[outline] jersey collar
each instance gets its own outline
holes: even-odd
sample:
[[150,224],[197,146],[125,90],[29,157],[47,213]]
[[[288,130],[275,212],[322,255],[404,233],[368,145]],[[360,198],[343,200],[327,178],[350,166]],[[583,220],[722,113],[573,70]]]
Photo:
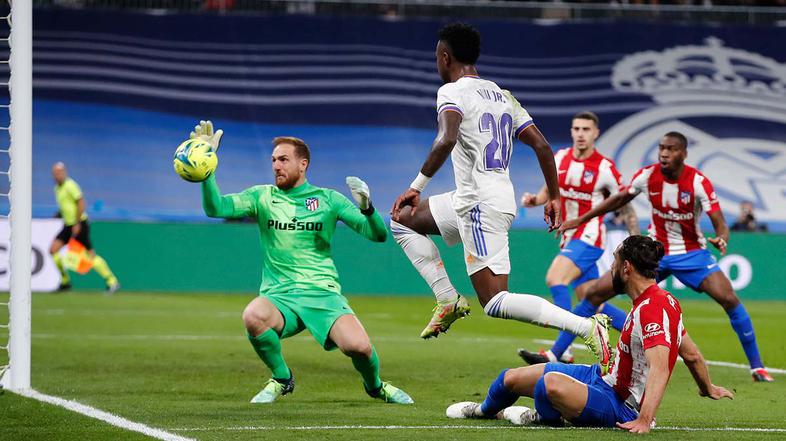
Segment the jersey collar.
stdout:
[[633,307],[635,307],[646,299],[651,297],[659,292],[660,290],[659,286],[655,283],[654,283],[642,292],[642,293],[633,303]]

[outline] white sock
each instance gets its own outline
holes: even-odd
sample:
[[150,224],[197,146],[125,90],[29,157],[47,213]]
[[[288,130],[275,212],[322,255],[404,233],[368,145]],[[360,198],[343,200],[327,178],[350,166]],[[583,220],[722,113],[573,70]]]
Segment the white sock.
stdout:
[[527,294],[519,294],[502,291],[495,295],[484,307],[486,314],[493,317],[516,320],[535,324],[545,327],[554,328],[567,331],[581,337],[587,336],[592,329],[592,324],[590,320],[576,315],[557,306],[538,296]]
[[448,277],[438,250],[433,241],[425,235],[419,234],[413,230],[395,221],[391,221],[391,230],[394,238],[404,251],[406,255],[431,288],[438,302],[443,303],[454,302],[457,298],[458,294]]

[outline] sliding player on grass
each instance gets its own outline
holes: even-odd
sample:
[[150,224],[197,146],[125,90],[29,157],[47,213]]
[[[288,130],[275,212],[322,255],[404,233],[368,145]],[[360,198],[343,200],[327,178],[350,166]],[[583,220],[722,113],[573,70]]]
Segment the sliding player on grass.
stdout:
[[[555,362],[504,370],[492,384],[483,403],[464,402],[451,405],[445,413],[452,418],[505,418],[516,424],[525,425],[536,424],[559,425],[566,421],[574,425],[600,427],[619,427],[635,433],[647,433],[654,424],[656,414],[678,355],[682,357],[699,388],[699,395],[713,399],[733,398],[733,394],[724,388],[712,384],[706,363],[698,349],[684,329],[680,304],[671,294],[659,288],[655,280],[664,249],[662,244],[644,236],[630,236],[618,247],[611,271],[616,291],[627,293],[633,302],[633,307],[627,318],[618,342],[614,363],[608,375],[602,375],[599,365],[571,365]],[[513,405],[520,396],[534,397],[535,409]]]
[[[493,82],[479,77],[475,65],[480,53],[480,35],[474,28],[460,23],[446,25],[440,32],[435,54],[437,69],[444,84],[437,93],[438,134],[416,180],[398,198],[392,208],[391,229],[395,239],[434,292],[438,303],[431,320],[421,334],[423,338],[434,337],[447,330],[453,321],[469,312],[467,301],[459,295],[448,278],[436,246],[427,235],[441,235],[448,245],[463,244],[467,272],[480,302],[488,316],[516,320],[569,331],[581,336],[606,367],[611,360],[607,333],[608,317],[601,314],[586,320],[560,308],[537,296],[508,292],[508,277],[510,270],[508,235],[517,207],[508,168],[515,138],[532,147],[538,158],[549,192],[549,200],[545,205],[545,218],[552,229],[558,227],[560,202],[556,168],[551,148],[527,112],[510,93],[502,90]],[[431,197],[421,202],[421,192],[450,155],[452,157],[456,186],[456,191]]]
[[[232,218],[250,217],[257,220],[261,240],[263,271],[259,296],[248,304],[242,315],[251,345],[272,373],[272,377],[258,394],[252,398],[251,403],[269,403],[295,389],[294,377],[282,355],[281,340],[307,329],[325,350],[339,349],[349,357],[362,378],[365,390],[371,396],[390,403],[407,404],[414,402],[405,392],[380,379],[378,357],[369,337],[342,294],[337,272],[331,256],[331,240],[338,221],[342,221],[359,234],[374,242],[385,242],[387,230],[381,217],[372,206],[368,186],[357,177],[347,177],[347,183],[359,208],[337,191],[311,185],[306,179],[306,171],[310,164],[310,151],[304,141],[293,137],[278,137],[273,140],[274,149],[271,156],[275,185],[257,185],[237,194],[221,195],[214,176],[210,176],[202,185],[204,211],[209,217]],[[213,132],[212,123],[202,121],[192,135],[208,142],[217,150],[223,131]]]
[[[708,242],[718,249],[723,256],[726,252],[729,239],[729,231],[711,182],[696,169],[685,164],[688,140],[680,132],[669,132],[661,138],[659,145],[658,163],[647,166],[635,173],[627,190],[617,193],[577,219],[563,223],[561,231],[572,229],[588,219],[614,210],[628,203],[641,193],[646,195],[652,207],[652,217],[649,231],[650,235],[663,243],[666,248],[666,257],[661,261],[658,277],[659,282],[671,275],[696,292],[705,292],[725,310],[742,346],[749,363],[753,380],[757,382],[769,382],[774,381],[764,366],[759,350],[751,318],[733,289],[727,276],[721,271],[714,258],[706,248]],[[599,278],[596,285],[588,290],[587,299],[573,311],[580,315],[593,314],[596,306],[614,296],[608,276]],[[716,234],[715,238],[705,238],[700,228],[699,221],[702,210],[709,216]],[[567,334],[561,334],[552,350],[555,354],[570,344],[572,337]]]

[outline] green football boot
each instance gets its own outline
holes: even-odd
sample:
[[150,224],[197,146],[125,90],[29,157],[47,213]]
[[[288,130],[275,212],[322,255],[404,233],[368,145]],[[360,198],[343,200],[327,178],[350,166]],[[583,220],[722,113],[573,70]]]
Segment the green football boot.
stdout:
[[612,352],[609,340],[608,330],[610,321],[610,318],[604,314],[596,314],[589,318],[592,322],[592,328],[589,334],[584,338],[584,342],[588,348],[595,354],[599,361],[601,367],[602,375],[608,373],[610,365],[612,361]]
[[293,375],[292,375],[290,370],[290,379],[282,382],[272,378],[268,381],[260,392],[251,399],[250,403],[255,404],[264,404],[271,403],[281,396],[293,392],[295,384]]
[[402,404],[413,404],[414,402],[410,396],[405,392],[389,383],[383,381],[379,389],[372,391],[366,390],[367,394],[372,397],[380,399],[387,403]]
[[470,314],[470,307],[467,299],[463,296],[459,295],[457,301],[444,304],[437,303],[433,311],[433,315],[429,323],[420,334],[421,338],[427,339],[433,337],[438,337],[439,334],[447,331],[453,322]]

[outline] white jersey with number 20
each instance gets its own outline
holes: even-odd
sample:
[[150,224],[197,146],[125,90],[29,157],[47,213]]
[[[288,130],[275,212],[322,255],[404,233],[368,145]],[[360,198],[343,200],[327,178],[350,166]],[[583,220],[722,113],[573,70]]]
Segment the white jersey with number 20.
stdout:
[[437,112],[452,111],[459,113],[462,117],[458,139],[451,156],[453,164],[456,186],[453,207],[459,215],[463,215],[481,202],[500,212],[515,215],[517,210],[513,187],[509,177],[508,167],[511,159],[514,141],[523,130],[534,122],[526,110],[508,98],[494,82],[472,76],[465,76],[454,82],[445,84],[438,90],[437,105]]

